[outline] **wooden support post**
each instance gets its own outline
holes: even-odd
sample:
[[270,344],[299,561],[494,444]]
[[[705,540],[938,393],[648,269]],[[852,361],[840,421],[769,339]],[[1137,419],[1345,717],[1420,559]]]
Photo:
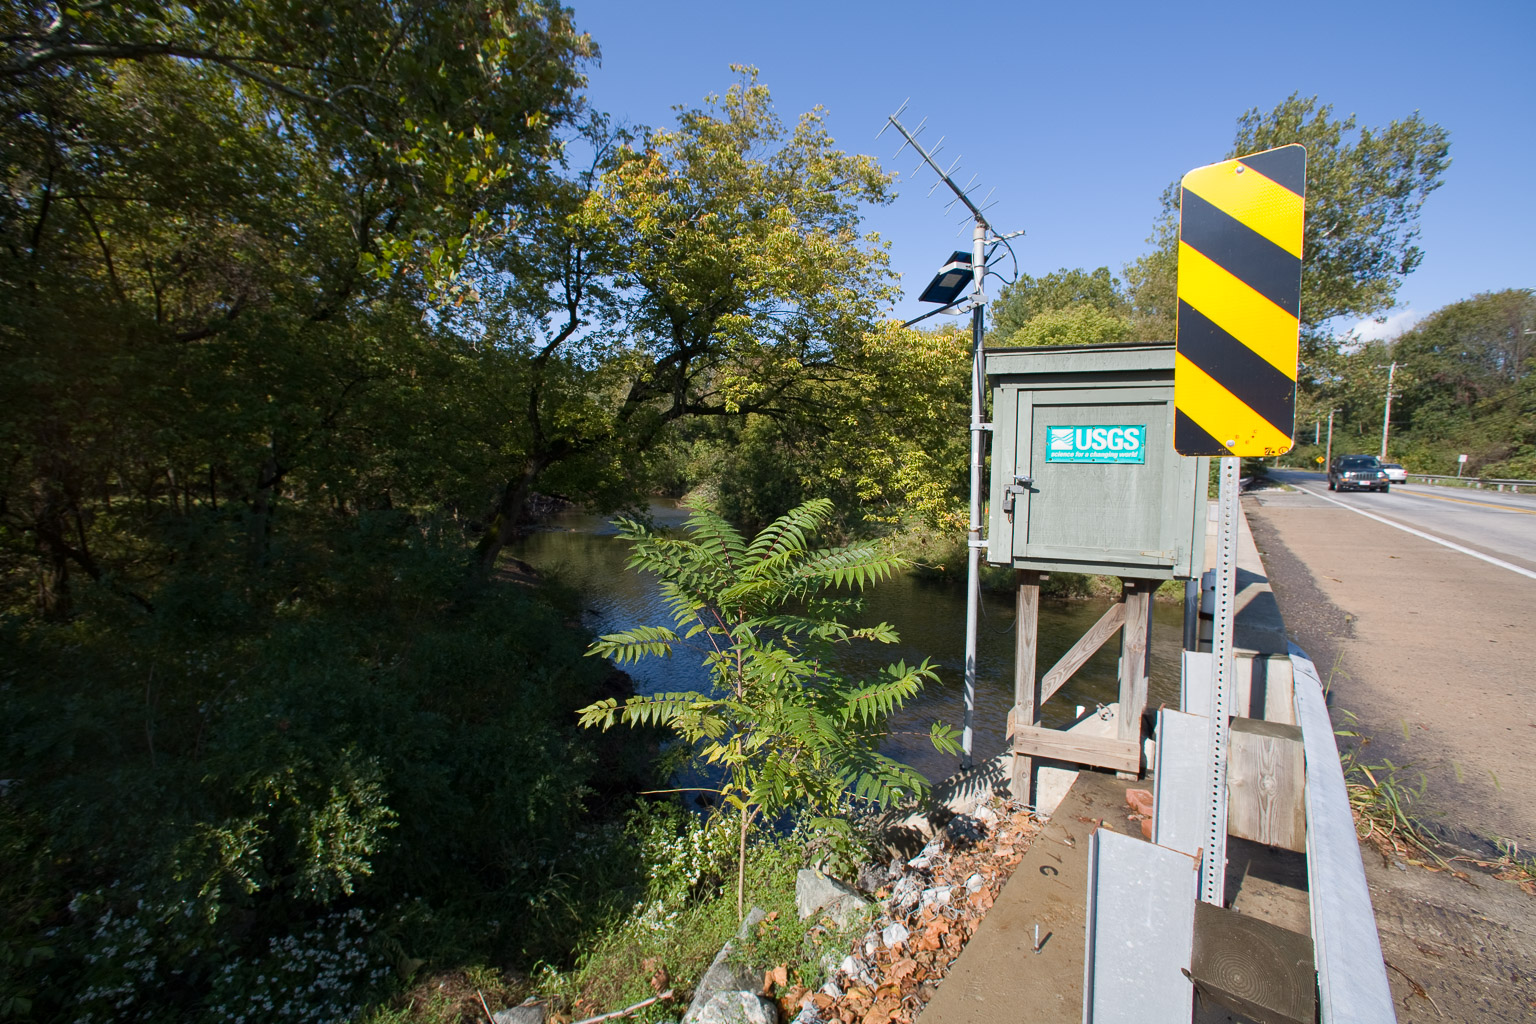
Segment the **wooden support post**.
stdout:
[[1122,581],[1124,620],[1119,668],[1119,738],[1123,741],[1135,740],[1139,747],[1143,728],[1142,718],[1147,702],[1147,662],[1151,598],[1158,581],[1127,579]]
[[1199,994],[1247,1019],[1281,1024],[1311,1024],[1319,1018],[1313,944],[1309,938],[1263,920],[1201,902],[1195,906],[1191,967],[1188,976]]
[[[1039,596],[1042,574],[1028,570],[1017,570],[1015,678],[1015,697],[1008,738],[1011,750],[1015,726],[1037,726],[1040,720],[1040,705],[1043,699],[1037,669]],[[1033,757],[1013,753],[1009,793],[1017,802],[1033,804]]]
[[1305,763],[1302,732],[1300,727],[1235,716],[1231,723],[1227,781],[1228,787],[1227,816],[1228,834],[1302,853],[1306,852],[1305,790]]

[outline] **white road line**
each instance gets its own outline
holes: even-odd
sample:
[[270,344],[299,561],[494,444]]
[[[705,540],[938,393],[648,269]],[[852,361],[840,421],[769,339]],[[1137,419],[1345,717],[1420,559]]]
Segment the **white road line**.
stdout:
[[1536,579],[1536,572],[1477,551],[1365,511],[1338,500],[1293,483],[1300,490],[1368,518],[1448,548],[1471,556],[1488,563],[1514,572],[1532,579]]

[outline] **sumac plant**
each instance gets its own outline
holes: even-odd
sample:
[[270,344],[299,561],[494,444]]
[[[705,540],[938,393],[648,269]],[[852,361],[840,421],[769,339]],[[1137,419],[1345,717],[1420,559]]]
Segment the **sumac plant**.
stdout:
[[[856,629],[842,621],[857,610],[860,592],[906,565],[904,560],[872,541],[816,549],[810,539],[832,517],[832,502],[819,498],[800,505],[766,527],[749,542],[718,513],[701,506],[692,509],[685,525],[688,537],[664,535],[632,520],[620,520],[620,536],[633,544],[628,567],[657,574],[674,626],[651,625],[599,637],[587,652],[625,665],[649,657],[669,657],[680,650],[700,653],[712,679],[711,692],[663,692],[599,701],[580,710],[582,726],[608,728],[617,723],[666,726],[691,748],[702,769],[722,778],[720,796],[739,815],[738,914],[742,909],[747,834],[755,817],[774,821],[787,811],[827,818],[849,801],[884,806],[927,793],[927,781],[914,769],[879,752],[890,715],[937,677],[930,663],[889,665],[873,680],[849,680],[837,671],[831,659],[834,646],[862,641],[894,643],[900,638],[888,622]],[[935,722],[929,732],[935,747],[948,753],[958,750],[953,729]]]

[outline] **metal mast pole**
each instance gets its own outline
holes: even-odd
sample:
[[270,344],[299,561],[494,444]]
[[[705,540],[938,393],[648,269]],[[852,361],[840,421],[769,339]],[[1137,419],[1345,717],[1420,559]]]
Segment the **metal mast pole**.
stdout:
[[[972,267],[973,275],[972,331],[970,507],[967,539],[968,557],[966,630],[964,664],[964,707],[961,767],[967,769],[973,766],[973,746],[979,616],[980,558],[988,542],[982,539],[982,496],[985,450],[985,433],[992,425],[984,421],[984,373],[983,350],[987,235],[991,229],[982,210],[950,176],[959,159],[947,170],[938,165],[931,152],[917,142],[916,133],[908,131],[897,119],[905,104],[887,120],[904,138],[903,148],[910,144],[970,214],[973,221]],[[1023,232],[1014,232],[1000,237],[1004,239]]]
[[962,740],[962,769],[973,766],[973,726],[977,672],[977,644],[979,625],[979,581],[981,552],[986,543],[982,539],[982,485],[984,469],[985,431],[989,425],[984,422],[983,394],[984,382],[983,346],[984,330],[985,237],[987,228],[984,221],[977,217],[973,229],[973,252],[972,256],[974,305],[972,313],[971,442],[966,619],[964,674],[965,701]]
[[1380,459],[1384,461],[1387,456],[1391,403],[1392,401],[1392,386],[1395,373],[1396,361],[1390,364],[1384,411],[1382,442]]

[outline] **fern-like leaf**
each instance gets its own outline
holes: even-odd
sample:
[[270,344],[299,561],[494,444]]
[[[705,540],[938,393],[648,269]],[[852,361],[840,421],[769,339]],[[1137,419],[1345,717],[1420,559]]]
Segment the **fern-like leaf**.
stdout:
[[747,561],[756,565],[765,560],[784,553],[804,550],[808,534],[814,533],[833,517],[834,507],[830,499],[812,499],[789,511],[759,532],[746,553]]
[[679,637],[670,629],[664,627],[642,626],[617,633],[600,636],[586,651],[587,656],[610,657],[620,665],[636,662],[646,656],[670,657],[673,645],[681,642]]

